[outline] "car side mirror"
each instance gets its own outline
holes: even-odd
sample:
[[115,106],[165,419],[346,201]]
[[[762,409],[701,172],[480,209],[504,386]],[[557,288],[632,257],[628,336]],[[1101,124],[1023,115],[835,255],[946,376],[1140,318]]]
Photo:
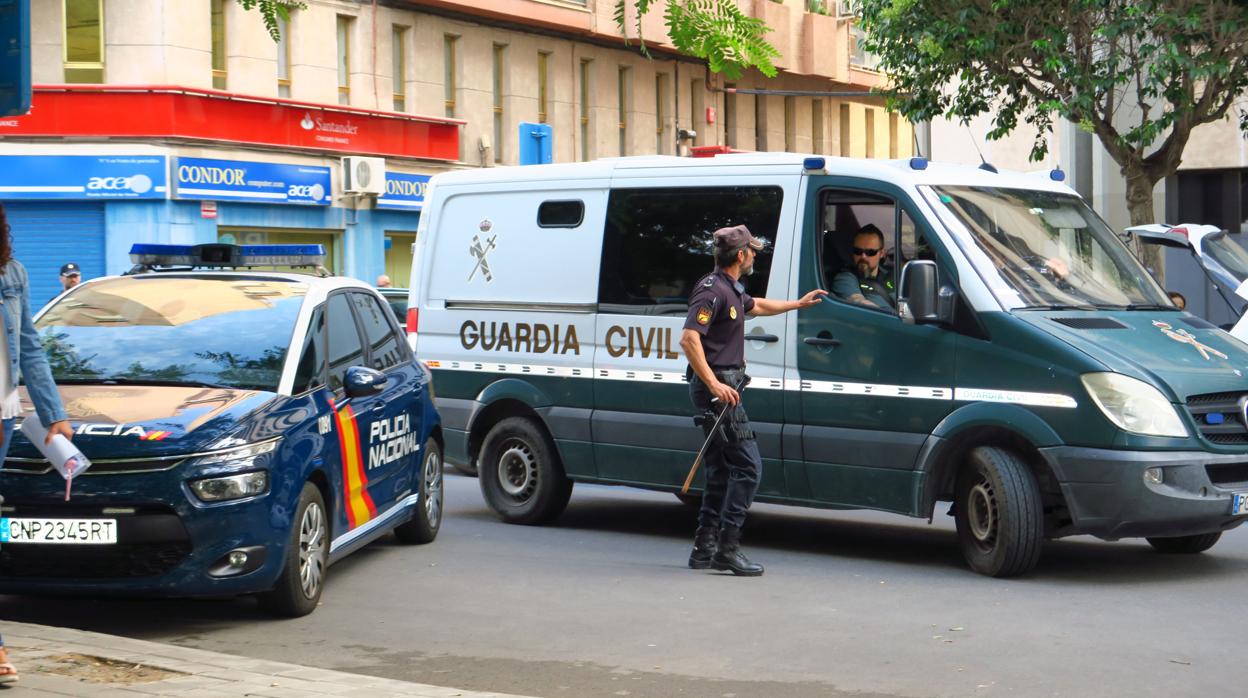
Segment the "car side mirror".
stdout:
[[906,264],[902,272],[899,300],[899,309],[902,320],[910,324],[952,324],[956,293],[950,286],[940,286],[937,264],[931,260],[914,260]]
[[346,396],[350,398],[358,398],[371,396],[382,392],[387,381],[387,377],[381,372],[374,369],[362,366],[354,366],[348,368],[345,373],[343,386]]

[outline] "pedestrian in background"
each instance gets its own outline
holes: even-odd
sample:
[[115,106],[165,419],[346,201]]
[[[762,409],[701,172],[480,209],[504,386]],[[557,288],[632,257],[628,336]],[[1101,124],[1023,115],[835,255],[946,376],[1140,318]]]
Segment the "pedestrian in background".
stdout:
[[[718,229],[714,234],[715,271],[699,280],[690,296],[687,316],[680,343],[689,364],[686,377],[690,384],[690,395],[709,443],[705,457],[705,485],[693,550],[687,563],[691,568],[730,571],[735,575],[756,576],[763,574],[764,566],[751,562],[739,549],[741,530],[761,479],[762,459],[739,396],[748,381],[745,371],[744,334],[745,316],[767,316],[816,305],[827,292],[821,289],[811,291],[796,301],[776,301],[747,295],[741,279],[753,272],[756,254],[763,249],[764,242],[752,236],[746,225]],[[727,411],[719,428],[714,430],[714,423],[721,411]]]
[[[41,421],[48,426],[47,443],[57,434],[72,440],[73,433],[52,376],[48,360],[33,323],[29,294],[29,280],[25,267],[12,257],[11,236],[4,209],[0,203],[0,321],[3,325],[3,339],[0,343],[0,417],[3,427],[0,431],[0,468],[3,468],[21,405],[17,388],[19,377],[24,380],[32,403]],[[18,673],[9,660],[0,636],[0,683],[10,683],[17,680]],[[71,263],[62,267],[62,279],[70,266],[74,276],[80,276],[77,265]]]
[[1176,291],[1170,291],[1168,295],[1173,304],[1180,310],[1185,310],[1186,306],[1186,299],[1182,294]]
[[379,276],[378,275],[375,286],[378,288],[390,288],[392,285],[391,278],[387,275],[383,274]]
[[60,269],[60,278],[63,291],[67,291],[76,286],[81,282],[81,271],[78,264],[70,262],[63,265]]

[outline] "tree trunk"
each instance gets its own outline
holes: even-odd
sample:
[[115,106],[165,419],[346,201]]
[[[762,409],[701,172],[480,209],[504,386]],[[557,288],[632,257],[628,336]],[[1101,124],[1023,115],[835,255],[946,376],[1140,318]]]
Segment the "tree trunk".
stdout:
[[[1155,218],[1153,196],[1156,183],[1148,174],[1142,172],[1124,173],[1126,177],[1126,199],[1131,225],[1136,226],[1157,222]],[[1161,245],[1139,245],[1138,240],[1135,244],[1135,252],[1144,265],[1164,288],[1165,282],[1164,253]]]

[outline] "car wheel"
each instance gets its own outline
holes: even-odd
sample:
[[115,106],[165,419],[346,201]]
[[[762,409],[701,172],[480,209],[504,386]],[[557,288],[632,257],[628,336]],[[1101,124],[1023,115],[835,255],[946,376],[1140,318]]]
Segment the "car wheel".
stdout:
[[1159,552],[1169,554],[1197,554],[1209,550],[1218,542],[1221,536],[1221,531],[1203,534],[1174,537],[1150,537],[1146,539],[1151,546]]
[[296,509],[283,570],[274,588],[260,597],[262,604],[273,614],[288,617],[299,617],[311,613],[316,607],[323,591],[327,567],[329,525],[323,498],[319,490],[311,483],[305,483]]
[[396,537],[400,542],[410,544],[422,544],[432,542],[436,537],[441,525],[444,499],[443,476],[443,463],[441,451],[436,441],[430,437],[425,444],[424,453],[418,478],[418,502],[412,518],[394,529]]
[[958,479],[956,488],[955,518],[958,537],[964,557],[974,572],[995,577],[1007,577],[1021,575],[1033,569],[1039,560],[1044,536],[1043,505],[1038,483],[1027,465],[1013,453],[996,447],[981,447],[972,451]]
[[566,476],[555,449],[548,436],[533,419],[512,416],[501,421],[488,432],[483,443],[479,460],[479,481],[485,501],[505,522],[520,524],[538,524],[552,520],[564,511],[571,494],[573,483]]

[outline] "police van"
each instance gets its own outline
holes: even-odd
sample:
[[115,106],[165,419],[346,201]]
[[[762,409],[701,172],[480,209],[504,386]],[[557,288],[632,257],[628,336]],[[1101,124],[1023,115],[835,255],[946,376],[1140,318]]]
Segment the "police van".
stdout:
[[509,523],[540,523],[561,514],[577,481],[679,491],[704,436],[693,423],[679,339],[692,286],[712,268],[711,231],[740,223],[769,243],[744,285],[752,296],[792,300],[850,270],[855,233],[872,224],[884,235],[879,272],[898,293],[881,307],[835,296],[802,311],[746,321],[746,355],[751,382],[743,397],[764,459],[760,501],[837,509],[871,509],[930,519],[941,502],[951,502],[961,549],[974,571],[993,576],[1018,575],[1035,567],[1044,539],[1087,533],[1108,540],[1142,536],[1163,553],[1203,552],[1248,516],[1248,345],[1178,309],[1103,221],[1065,184],[1060,171],[1025,174],[910,160],[856,160],[773,153],[694,158],[650,157],[448,173],[434,176],[416,242],[408,339],[437,377],[448,461],[476,465],[487,504]]
[[261,270],[272,266],[318,269],[325,255],[321,246],[135,245],[130,254],[137,266],[126,275],[85,281],[42,310],[35,320],[74,431],[74,442],[93,464],[73,481],[68,501],[65,482],[22,436],[17,434],[0,477],[0,592],[111,592],[187,596],[257,594],[268,608],[284,616],[306,615],[316,607],[329,565],[392,530],[402,543],[428,543],[438,535],[442,512],[442,437],[430,374],[414,358],[396,319],[376,291],[357,281],[315,273]]

